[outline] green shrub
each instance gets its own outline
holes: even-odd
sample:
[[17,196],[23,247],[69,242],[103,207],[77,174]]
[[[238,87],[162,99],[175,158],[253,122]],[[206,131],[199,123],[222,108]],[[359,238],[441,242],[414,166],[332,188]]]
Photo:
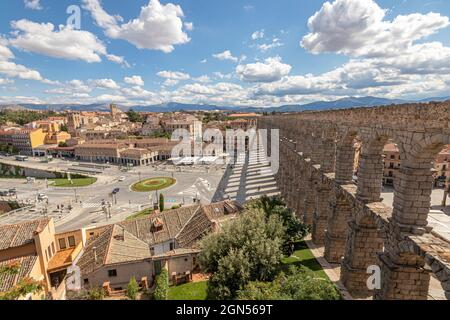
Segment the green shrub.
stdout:
[[127,287],[127,297],[131,299],[132,300],[136,300],[138,291],[139,291],[139,286],[135,278],[136,277],[132,277]]
[[102,288],[93,288],[88,292],[89,300],[102,300],[105,298],[106,294],[105,290]]
[[156,287],[154,293],[154,299],[157,300],[167,300],[168,298],[169,284],[169,277],[167,269],[163,269],[160,274],[156,277]]

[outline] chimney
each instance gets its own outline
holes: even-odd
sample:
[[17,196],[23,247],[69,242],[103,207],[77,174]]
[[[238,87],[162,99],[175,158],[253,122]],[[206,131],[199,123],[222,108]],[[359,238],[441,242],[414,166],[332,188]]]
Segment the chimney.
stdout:
[[95,247],[93,247],[94,261],[96,264],[97,260],[97,248]]

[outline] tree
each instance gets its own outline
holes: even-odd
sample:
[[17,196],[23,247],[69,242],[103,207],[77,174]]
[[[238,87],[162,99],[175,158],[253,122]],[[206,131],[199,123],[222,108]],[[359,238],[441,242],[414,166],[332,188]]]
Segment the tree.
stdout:
[[143,116],[139,113],[135,111],[132,109],[131,109],[127,112],[126,113],[128,117],[128,120],[133,123],[143,123],[144,121],[144,120]]
[[167,300],[168,298],[169,282],[169,277],[167,269],[163,268],[161,272],[156,278],[155,284],[154,299],[157,300]]
[[59,142],[58,146],[61,147],[68,147],[67,143],[65,142]]
[[338,300],[342,298],[332,282],[327,279],[318,278],[310,271],[300,268],[292,267],[285,273],[280,273],[273,282],[251,282],[242,290],[238,291],[238,299],[245,300]]
[[280,217],[286,229],[286,232],[284,236],[283,250],[285,254],[290,255],[292,252],[295,243],[301,241],[309,232],[309,227],[301,222],[289,208],[287,208],[285,204],[279,196],[270,197],[264,196],[259,199],[251,201],[247,205],[248,208],[262,210],[265,214],[267,220],[270,216],[275,215]]
[[165,202],[164,195],[161,193],[159,197],[159,208],[160,212],[163,212],[164,210],[164,206]]
[[[24,277],[14,286],[5,292],[0,292],[0,300],[16,300],[21,297],[25,296],[30,293],[36,293],[43,290],[43,283],[35,280],[29,277]],[[18,275],[20,271],[21,266],[19,263],[7,264],[9,265],[0,266],[0,280],[5,277]]]
[[208,235],[200,242],[201,252],[198,260],[204,272],[212,273],[208,286],[208,296],[213,299],[232,299],[236,297],[236,293],[243,288],[249,281],[271,281],[278,273],[283,255],[282,250],[283,238],[285,229],[280,218],[274,214],[267,219],[263,211],[255,208],[252,210],[248,210],[236,219],[223,227],[223,232]]
[[136,300],[138,291],[139,291],[139,286],[135,278],[136,277],[132,277],[129,282],[127,288],[127,297],[131,299],[132,300]]

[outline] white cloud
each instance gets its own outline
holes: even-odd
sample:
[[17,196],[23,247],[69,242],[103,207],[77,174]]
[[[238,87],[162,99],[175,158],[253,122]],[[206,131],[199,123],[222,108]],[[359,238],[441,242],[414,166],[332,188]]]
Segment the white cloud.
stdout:
[[103,29],[108,37],[115,39],[121,39],[126,40],[140,49],[145,49],[160,50],[167,53],[174,51],[174,45],[186,44],[190,39],[183,29],[183,23],[182,19],[184,15],[180,6],[170,3],[163,5],[157,0],[150,0],[148,5],[142,7],[139,17],[131,20],[126,23],[120,24],[121,18],[109,14],[103,9],[99,0],[83,0],[84,8],[90,12],[97,25]]
[[207,61],[207,59],[204,59],[200,61],[202,64],[206,63]]
[[174,86],[178,84],[179,84],[180,81],[178,80],[170,79],[166,79],[163,83],[164,86]]
[[243,65],[238,65],[236,69],[236,73],[240,76],[241,80],[248,82],[272,82],[280,80],[283,77],[289,74],[292,68],[290,65],[282,63],[280,57],[274,57],[266,59],[264,62],[259,62]]
[[372,0],[336,0],[332,3],[328,2],[324,3],[321,9],[308,19],[310,33],[303,37],[301,44],[304,48],[313,53],[333,52],[356,56],[374,57],[381,56],[391,56],[412,46],[413,42],[435,33],[436,31],[449,25],[449,19],[436,13],[400,15],[391,21],[384,20],[386,11],[379,7],[377,3]]
[[118,56],[110,54],[106,55],[107,59],[112,62],[116,63],[128,68],[130,67],[129,63],[127,62],[123,56]]
[[40,0],[24,0],[25,7],[28,9],[37,10],[41,10],[43,9],[40,3]]
[[75,96],[81,94],[87,94],[91,92],[92,90],[91,86],[88,85],[84,83],[84,81],[78,79],[74,79],[72,80],[67,82],[63,84],[60,84],[56,87],[49,89],[45,90],[45,93],[50,94],[66,95],[71,96]]
[[271,49],[283,46],[283,43],[280,42],[280,39],[276,38],[274,38],[271,43],[262,44],[257,46],[258,48],[261,52],[265,52]]
[[30,69],[22,65],[19,65],[15,63],[10,61],[16,57],[14,55],[7,45],[7,40],[0,37],[0,73],[5,75],[9,77],[14,77],[25,80],[33,80],[51,84],[52,81],[43,78],[39,72],[35,70]]
[[37,23],[24,19],[20,20],[11,22],[11,26],[14,30],[14,38],[9,39],[11,45],[23,50],[57,58],[61,58],[71,60],[82,60],[89,63],[100,62],[102,55],[106,55],[109,60],[123,64],[123,58],[112,55],[108,55],[106,48],[102,42],[93,34],[87,31],[75,30],[70,27],[60,26],[57,30],[54,25],[50,23]]
[[264,29],[256,31],[251,35],[251,37],[254,41],[255,40],[264,38]]
[[10,77],[16,77],[25,80],[32,80],[41,81],[45,80],[43,78],[38,71],[30,69],[22,65],[19,65],[15,63],[8,61],[0,61],[0,73],[4,74]]
[[206,75],[202,75],[202,76],[195,78],[194,79],[194,80],[199,82],[202,83],[207,83],[211,82],[211,81],[210,77]]
[[130,88],[122,88],[121,91],[123,95],[133,100],[138,100],[155,99],[156,95],[153,92],[146,90],[139,86],[134,86]]
[[6,85],[13,84],[14,82],[13,80],[0,78],[0,85]]
[[192,22],[185,22],[184,25],[186,29],[186,30],[191,31],[194,29],[194,26]]
[[220,60],[229,60],[235,62],[237,62],[239,59],[237,57],[233,56],[229,49],[225,51],[221,53],[213,54],[213,57]]
[[157,73],[158,76],[163,78],[175,80],[186,80],[190,79],[190,75],[182,72],[165,71],[161,71]]
[[140,86],[144,86],[145,83],[144,82],[141,76],[135,75],[131,77],[126,77],[124,78],[124,82],[131,85]]
[[120,88],[114,80],[110,79],[98,79],[94,80],[90,80],[92,81],[90,82],[98,88],[107,89],[117,90],[115,89],[120,89]]

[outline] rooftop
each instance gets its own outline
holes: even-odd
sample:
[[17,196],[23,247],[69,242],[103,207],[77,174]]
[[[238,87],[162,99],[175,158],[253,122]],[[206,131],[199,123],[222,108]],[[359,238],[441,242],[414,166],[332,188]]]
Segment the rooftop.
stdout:
[[35,234],[40,233],[49,223],[50,219],[46,218],[47,219],[42,219],[24,222],[19,224],[9,225],[0,226],[0,250],[3,250],[11,248],[17,247],[28,244],[33,243]]
[[32,270],[38,259],[37,255],[30,255],[16,258],[0,262],[0,267],[11,266],[9,265],[20,264],[19,272],[16,274],[4,274],[0,275],[0,292],[4,292],[7,291],[17,284],[23,279],[29,276]]

